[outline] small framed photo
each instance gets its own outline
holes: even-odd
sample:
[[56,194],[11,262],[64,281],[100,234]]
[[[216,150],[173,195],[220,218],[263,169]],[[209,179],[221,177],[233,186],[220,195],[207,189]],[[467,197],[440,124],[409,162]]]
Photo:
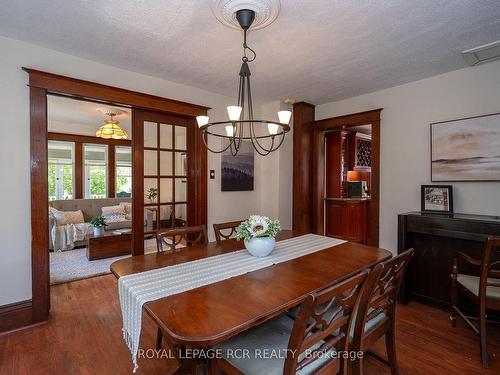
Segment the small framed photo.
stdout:
[[453,193],[451,185],[421,185],[421,211],[424,213],[428,213],[453,214]]

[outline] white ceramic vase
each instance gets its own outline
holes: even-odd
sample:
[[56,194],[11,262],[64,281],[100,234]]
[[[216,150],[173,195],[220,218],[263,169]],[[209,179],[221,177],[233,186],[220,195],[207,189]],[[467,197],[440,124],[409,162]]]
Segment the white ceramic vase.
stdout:
[[99,236],[103,235],[104,231],[104,227],[101,226],[99,227],[94,226],[93,229],[94,236]]
[[275,244],[275,238],[271,237],[263,237],[261,238],[253,238],[249,240],[244,240],[245,247],[249,252],[252,255],[256,257],[263,257],[267,256],[271,253],[274,248]]

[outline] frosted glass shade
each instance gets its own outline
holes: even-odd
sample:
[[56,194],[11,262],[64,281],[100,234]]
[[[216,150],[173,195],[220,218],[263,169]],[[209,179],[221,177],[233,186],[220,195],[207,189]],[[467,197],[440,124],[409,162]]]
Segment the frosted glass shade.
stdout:
[[234,133],[234,129],[232,125],[227,125],[225,128],[227,136],[232,137],[233,137]]
[[227,109],[228,114],[230,121],[238,121],[240,117],[242,109],[242,107],[236,106],[228,106]]
[[209,117],[207,116],[197,116],[196,119],[199,127],[201,127],[208,124],[209,120]]
[[270,135],[275,135],[277,134],[279,129],[279,125],[272,123],[268,123],[267,126],[268,126],[268,130]]
[[288,125],[290,121],[291,115],[292,114],[291,111],[286,111],[279,111],[278,114],[279,122],[282,124],[286,124]]

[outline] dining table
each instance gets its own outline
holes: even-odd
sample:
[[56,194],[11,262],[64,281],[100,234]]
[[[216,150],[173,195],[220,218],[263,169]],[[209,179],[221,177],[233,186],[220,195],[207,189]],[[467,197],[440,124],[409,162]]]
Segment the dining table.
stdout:
[[[208,349],[297,306],[310,294],[318,291],[329,285],[337,283],[392,257],[392,253],[384,249],[351,242],[344,243],[277,264],[207,285],[145,303],[143,309],[161,329],[169,342],[180,347],[202,349]],[[231,238],[220,243],[212,242],[202,245],[195,245],[168,252],[161,252],[129,257],[115,262],[110,267],[116,278],[245,249],[243,242]],[[195,364],[182,361],[177,373],[185,373],[190,372],[205,373],[210,371],[206,358],[196,358]],[[277,237],[277,241],[299,236],[305,234],[296,231],[284,230]]]

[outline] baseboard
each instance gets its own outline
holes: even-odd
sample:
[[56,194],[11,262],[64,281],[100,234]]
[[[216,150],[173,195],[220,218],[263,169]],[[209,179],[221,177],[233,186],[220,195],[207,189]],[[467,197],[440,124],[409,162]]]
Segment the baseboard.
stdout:
[[0,332],[4,332],[14,330],[22,327],[27,326],[32,324],[32,300],[26,300],[6,305],[0,306]]

